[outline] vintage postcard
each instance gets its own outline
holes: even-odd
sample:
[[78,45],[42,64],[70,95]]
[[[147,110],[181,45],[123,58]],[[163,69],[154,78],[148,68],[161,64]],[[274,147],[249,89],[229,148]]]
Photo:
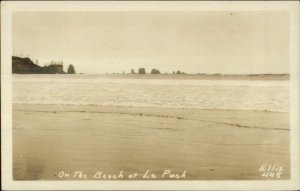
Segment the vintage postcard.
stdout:
[[1,3],[1,93],[2,182],[4,190],[56,190],[92,189],[103,190],[294,190],[299,189],[299,17],[299,2],[233,2],[229,1],[209,2],[121,2],[5,2]]

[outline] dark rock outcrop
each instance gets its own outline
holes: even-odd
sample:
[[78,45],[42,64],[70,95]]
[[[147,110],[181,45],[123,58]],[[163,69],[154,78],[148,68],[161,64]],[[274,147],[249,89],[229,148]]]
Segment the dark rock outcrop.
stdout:
[[137,73],[142,74],[146,74],[145,68],[139,68],[139,72]]
[[151,74],[160,74],[160,71],[157,69],[152,69],[151,72]]
[[180,70],[179,70],[175,73],[177,74],[181,74]]
[[67,73],[70,74],[75,74],[75,70],[73,65],[71,63],[68,68],[68,69]]
[[13,56],[12,59],[12,73],[25,74],[62,74],[66,73],[63,70],[63,65],[61,64],[51,64],[48,66],[46,66],[42,67],[38,65],[33,63],[29,58],[24,58]]
[[49,72],[51,74],[64,74],[65,72],[63,70],[63,65],[57,64],[52,64],[48,66],[44,66],[43,68]]
[[47,72],[44,68],[39,66],[35,64],[28,58],[22,58],[13,56],[12,59],[12,73],[26,74],[39,73],[47,73]]
[[131,74],[135,74],[135,73],[134,69],[131,69]]

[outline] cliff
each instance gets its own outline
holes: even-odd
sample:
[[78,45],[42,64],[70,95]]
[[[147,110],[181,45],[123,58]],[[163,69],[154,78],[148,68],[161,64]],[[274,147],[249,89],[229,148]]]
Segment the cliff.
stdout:
[[42,67],[35,64],[28,58],[24,58],[13,56],[12,59],[12,73],[23,74],[65,74],[65,72],[63,70],[63,65],[59,64],[50,64],[52,65]]
[[12,59],[12,73],[28,74],[33,73],[46,73],[46,71],[41,67],[35,64],[28,58],[22,58],[13,56]]

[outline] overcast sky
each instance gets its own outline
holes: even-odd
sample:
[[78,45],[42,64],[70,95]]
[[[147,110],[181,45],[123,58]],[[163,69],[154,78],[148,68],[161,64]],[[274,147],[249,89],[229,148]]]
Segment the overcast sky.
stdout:
[[70,64],[74,65],[77,72],[92,73],[129,72],[132,67],[136,70],[140,67],[145,67],[148,73],[153,67],[163,72],[170,72],[178,70],[190,73],[289,73],[289,23],[288,12],[257,12],[253,11],[245,12],[207,12],[203,11],[191,12],[176,11],[154,12],[107,12],[19,12],[13,14],[13,53],[20,55],[29,55],[33,60],[38,59],[40,65],[53,60],[64,60],[64,70]]

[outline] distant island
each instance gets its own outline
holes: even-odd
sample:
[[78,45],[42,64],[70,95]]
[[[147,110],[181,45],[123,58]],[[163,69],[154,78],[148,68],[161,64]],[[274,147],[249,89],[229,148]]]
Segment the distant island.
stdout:
[[12,56],[12,73],[19,74],[73,74],[77,73],[75,71],[74,65],[70,64],[66,73],[63,69],[63,65],[61,62],[57,63],[53,62],[46,66],[41,67],[41,66],[38,65],[33,63],[33,61],[29,58],[23,58],[15,56]]
[[[215,73],[211,74],[203,73],[194,73],[192,74],[183,72],[179,70],[168,73],[167,72],[163,73],[162,73],[157,69],[151,69],[151,73],[147,73],[145,68],[138,68],[138,73],[137,71],[136,73],[134,69],[131,69],[130,73],[112,73],[113,75],[126,74],[126,76],[130,75],[130,74],[134,76],[137,74],[141,75],[139,76],[144,76],[143,78],[147,77],[150,78],[165,78],[167,79],[172,78],[176,76],[176,78],[185,79],[193,79],[212,80],[288,80],[290,79],[290,75],[286,73],[278,74],[267,73],[265,74],[227,74]],[[158,76],[156,75],[151,75],[152,74],[162,74]],[[150,74],[150,75],[146,75],[146,74]]]

